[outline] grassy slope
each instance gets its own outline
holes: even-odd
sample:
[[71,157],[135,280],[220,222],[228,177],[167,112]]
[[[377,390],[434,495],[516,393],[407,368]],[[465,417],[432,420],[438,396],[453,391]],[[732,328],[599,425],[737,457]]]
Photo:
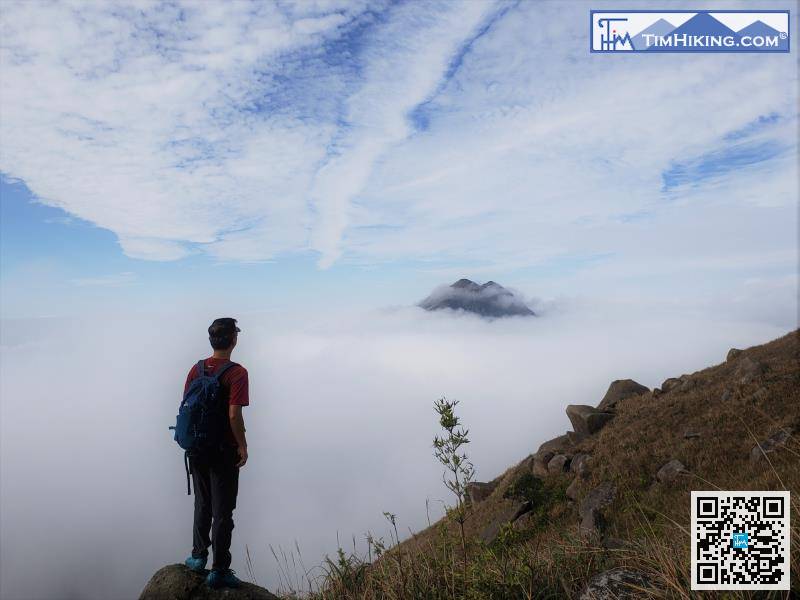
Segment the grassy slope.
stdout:
[[[391,549],[372,564],[342,555],[338,565],[328,564],[326,580],[317,598],[356,599],[428,598],[516,599],[576,597],[591,575],[615,566],[625,566],[647,574],[652,583],[644,595],[665,598],[699,597],[689,590],[689,527],[691,490],[790,490],[792,494],[792,582],[795,594],[800,590],[800,405],[800,361],[797,331],[766,344],[747,349],[737,358],[689,375],[696,385],[688,391],[672,391],[658,395],[649,392],[619,402],[614,419],[599,432],[571,450],[593,455],[592,475],[583,483],[583,493],[606,480],[617,486],[616,500],[603,512],[607,522],[602,538],[580,536],[577,504],[567,499],[563,492],[575,476],[570,473],[545,477],[537,518],[522,518],[489,547],[477,540],[479,533],[514,503],[506,497],[511,487],[531,478],[531,455],[499,476],[491,496],[471,508],[466,524],[468,559],[465,569],[458,527],[444,519]],[[780,427],[793,427],[795,435],[781,448],[756,464],[750,461],[750,449]],[[655,473],[671,459],[679,459],[690,472],[669,485],[656,482]],[[766,367],[755,379],[742,385],[736,368],[746,356]],[[702,597],[752,597],[746,594],[706,594]],[[685,439],[686,430],[701,433],[699,438]],[[757,597],[784,598],[786,594],[768,593]]]
[[[614,482],[619,490],[617,499],[605,513],[608,519],[607,535],[635,543],[636,552],[599,550],[599,545],[580,541],[576,504],[563,498],[549,509],[550,525],[537,527],[534,535],[519,544],[536,547],[539,558],[553,547],[582,554],[601,554],[597,567],[624,563],[651,570],[676,571],[663,573],[662,587],[676,586],[672,593],[681,596],[680,587],[688,594],[689,536],[677,527],[689,528],[690,490],[762,490],[785,489],[792,491],[795,547],[800,516],[800,441],[800,368],[798,364],[798,332],[793,332],[767,344],[747,349],[736,359],[691,374],[697,385],[687,392],[672,391],[656,397],[651,392],[619,402],[616,417],[599,433],[580,443],[573,452],[587,452],[594,457],[593,473],[583,489],[589,489],[605,480]],[[468,535],[475,536],[512,502],[502,497],[512,483],[531,467],[528,457],[499,476],[499,485],[488,499],[476,505],[466,524]],[[793,426],[796,434],[783,449],[770,454],[769,461],[750,462],[750,448],[780,427]],[[411,556],[432,551],[438,537],[436,524],[401,544],[398,550]],[[765,365],[765,373],[746,385],[737,385],[736,366],[745,355]],[[666,486],[655,481],[655,473],[670,459],[679,459],[691,473]],[[575,571],[567,563],[562,587],[573,593],[593,569],[580,567]],[[553,476],[555,486],[566,487],[573,475]],[[792,583],[800,584],[800,571],[795,550]],[[702,434],[698,439],[684,439],[687,429]],[[638,561],[629,554],[649,554]],[[723,391],[730,390],[730,396],[723,402]],[[649,546],[649,552],[639,552],[641,545]],[[586,566],[596,561],[584,560]]]

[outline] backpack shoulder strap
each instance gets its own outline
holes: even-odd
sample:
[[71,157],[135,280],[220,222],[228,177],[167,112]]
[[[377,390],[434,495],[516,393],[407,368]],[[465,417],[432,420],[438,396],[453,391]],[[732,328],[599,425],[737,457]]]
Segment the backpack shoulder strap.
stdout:
[[230,361],[221,367],[214,373],[213,377],[218,380],[220,379],[224,372],[228,370],[230,368],[237,365],[237,363]]
[[196,372],[196,377],[201,377],[205,375],[204,370],[204,359],[198,360]]

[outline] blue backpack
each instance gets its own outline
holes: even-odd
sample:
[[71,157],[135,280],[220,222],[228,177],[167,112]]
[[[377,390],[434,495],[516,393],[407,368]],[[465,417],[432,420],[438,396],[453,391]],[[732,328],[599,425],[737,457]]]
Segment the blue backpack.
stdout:
[[184,461],[187,478],[187,495],[191,494],[190,476],[191,472],[190,459],[202,455],[206,456],[221,449],[226,430],[229,425],[226,400],[223,396],[220,378],[227,369],[238,363],[229,362],[218,368],[213,375],[205,374],[204,360],[200,360],[197,365],[197,374],[191,382],[180,404],[175,426],[168,427],[174,431],[174,439],[184,451]]

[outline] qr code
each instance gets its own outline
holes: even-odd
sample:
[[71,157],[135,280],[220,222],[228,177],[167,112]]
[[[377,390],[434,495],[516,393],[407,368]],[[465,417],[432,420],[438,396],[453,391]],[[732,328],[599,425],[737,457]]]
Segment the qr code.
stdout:
[[790,590],[790,493],[786,491],[691,491],[691,552],[692,590],[755,590],[759,589]]

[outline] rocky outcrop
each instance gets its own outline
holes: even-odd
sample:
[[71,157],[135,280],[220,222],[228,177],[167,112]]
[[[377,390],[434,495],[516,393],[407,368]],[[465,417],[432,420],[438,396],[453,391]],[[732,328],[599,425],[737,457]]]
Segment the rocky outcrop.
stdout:
[[466,493],[468,501],[473,504],[483,501],[493,492],[497,485],[497,482],[486,483],[482,482],[469,482],[466,487]]
[[663,382],[660,389],[661,389],[662,393],[667,393],[671,391],[681,384],[682,384],[682,380],[678,378],[669,378]]
[[552,452],[547,451],[541,452],[541,451],[534,454],[534,458],[532,470],[533,474],[539,477],[544,477],[548,475],[548,464],[555,454]]
[[726,362],[730,362],[734,360],[741,355],[742,351],[742,350],[734,348],[731,348],[728,352],[726,358]]
[[583,483],[580,477],[575,477],[568,487],[566,488],[565,493],[566,497],[573,501],[577,501],[582,494],[583,488]]
[[762,374],[764,370],[763,365],[747,356],[741,358],[737,361],[736,374],[736,380],[739,384],[744,385],[750,383]]
[[540,445],[539,449],[533,456],[533,473],[541,478],[549,475],[548,466],[552,458],[558,454],[567,454],[568,450],[572,449],[574,445],[567,434],[555,438],[547,441]]
[[652,597],[651,592],[651,582],[645,574],[625,568],[615,568],[598,574],[591,578],[579,596],[580,600],[629,600]]
[[750,454],[750,461],[757,462],[762,460],[766,455],[775,451],[784,446],[791,437],[793,432],[793,428],[783,428],[774,432],[766,439],[751,449]]
[[589,536],[600,533],[603,525],[603,519],[602,510],[613,502],[616,494],[616,488],[609,482],[603,482],[597,487],[591,490],[582,501],[579,506],[579,515],[581,520],[579,528],[582,534]]
[[597,408],[603,411],[613,411],[618,402],[627,398],[649,392],[648,388],[630,379],[616,380],[611,383],[604,397]]
[[682,392],[687,392],[693,389],[697,386],[697,380],[688,375],[682,375],[680,378],[681,383],[676,387],[677,391]]
[[594,434],[604,426],[614,417],[613,413],[603,411],[587,405],[569,405],[566,409],[566,413],[573,427],[575,433],[581,436],[588,436]]
[[205,583],[205,575],[191,571],[188,567],[182,564],[174,564],[163,567],[154,574],[140,595],[139,600],[279,600],[278,597],[263,588],[253,584],[245,582],[238,588],[224,588],[217,590],[209,588]]
[[502,510],[479,535],[480,540],[490,546],[497,538],[504,525],[509,524],[513,524],[518,518],[531,510],[531,502],[514,502]]
[[591,473],[591,466],[592,458],[590,455],[581,453],[574,456],[570,464],[570,471],[574,473],[579,477],[583,479],[587,479]]
[[548,473],[553,474],[558,474],[563,472],[568,471],[569,467],[570,458],[566,455],[562,454],[557,454],[551,458],[547,466]]
[[541,444],[538,450],[539,452],[546,451],[551,451],[554,453],[565,453],[573,447],[573,444],[567,435],[565,434],[547,441]]
[[677,459],[672,459],[661,467],[656,474],[656,479],[661,483],[672,483],[681,475],[687,473],[685,466]]

